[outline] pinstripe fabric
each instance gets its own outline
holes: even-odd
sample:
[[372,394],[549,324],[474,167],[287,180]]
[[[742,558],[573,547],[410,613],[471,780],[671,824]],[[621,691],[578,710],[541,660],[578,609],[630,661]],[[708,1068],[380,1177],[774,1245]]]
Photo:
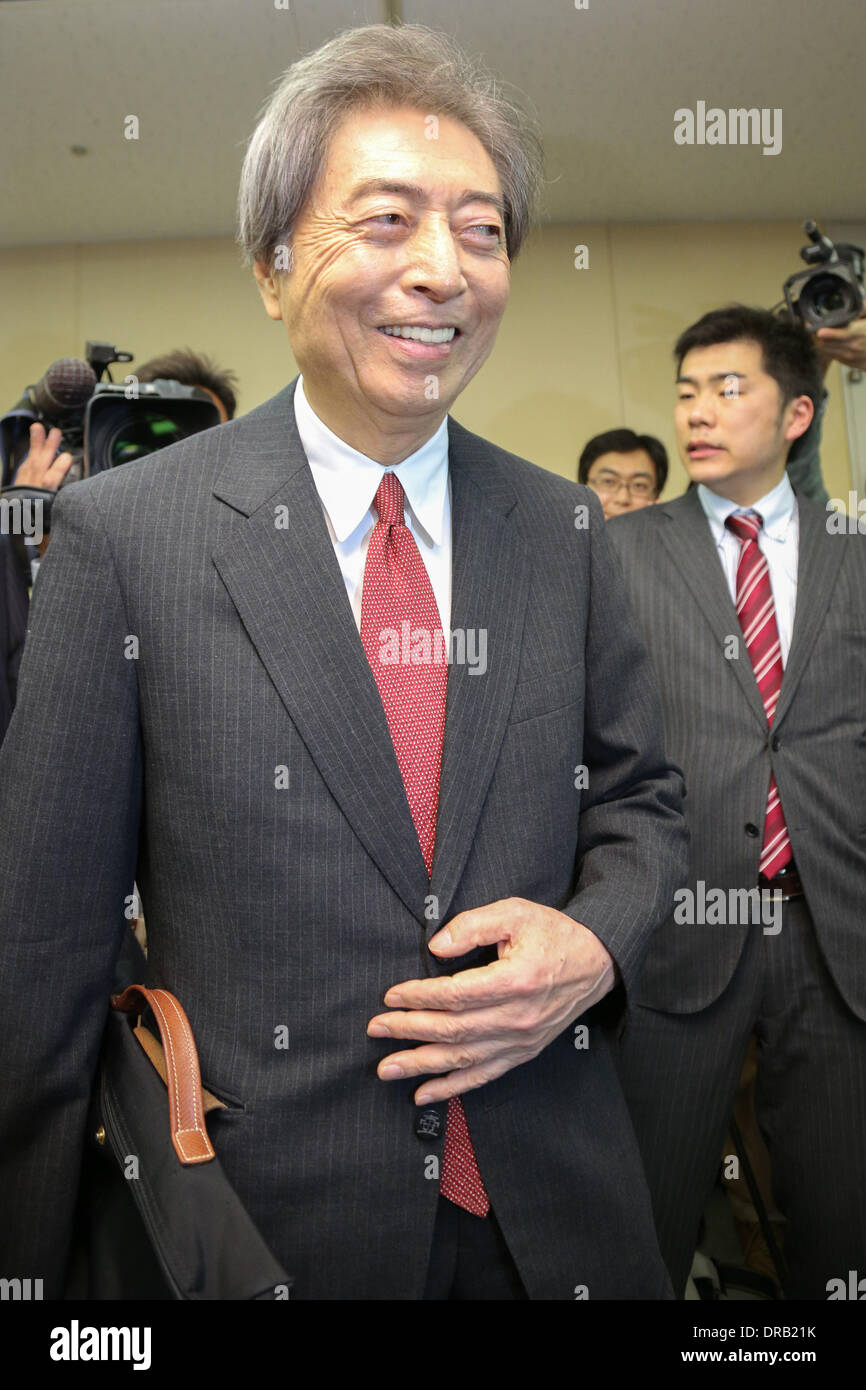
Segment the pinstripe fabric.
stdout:
[[[687,795],[685,805],[691,840],[690,889],[700,880],[725,890],[757,884],[761,839],[746,828],[762,827],[771,771],[778,784],[793,852],[823,952],[842,997],[861,1018],[866,1018],[866,940],[862,905],[866,876],[866,643],[866,536],[827,534],[825,510],[798,497],[800,536],[797,603],[792,643],[771,731],[747,655],[726,657],[741,630],[700,504],[693,491],[674,501],[616,519],[608,525],[653,662],[662,699],[668,754],[685,772]],[[679,926],[671,917],[655,938],[640,982],[641,1003],[690,1013],[714,1001],[733,975],[749,926]]]
[[[138,881],[149,931],[149,980],[178,994],[198,1040],[204,1084],[228,1102],[208,1123],[221,1163],[295,1284],[293,1298],[413,1299],[422,1296],[439,1190],[428,1161],[442,1141],[415,1134],[414,1082],[382,1083],[375,1066],[394,1046],[365,1034],[390,985],[440,969],[425,942],[459,910],[514,895],[561,907],[603,939],[631,991],[650,937],[685,869],[679,775],[663,758],[660,710],[596,499],[590,493],[449,426],[453,521],[452,628],[487,631],[487,674],[450,668],[433,880],[428,880],[385,719],[294,423],[291,385],[249,415],[59,494],[52,542],[37,581],[17,707],[0,756],[0,1045],[7,1082],[0,1097],[0,1251],[4,1271],[45,1278],[47,1296],[60,1287],[86,1110],[127,895]],[[486,1188],[531,1298],[572,1299],[575,1283],[587,1283],[592,1297],[661,1297],[665,1287],[640,1161],[600,1025],[592,1024],[589,1049],[576,1051],[569,1028],[534,1060],[463,1098]],[[486,947],[457,962],[460,967],[492,958]],[[576,789],[575,767],[588,765],[589,788]]]
[[761,835],[771,776],[777,781],[804,898],[785,905],[781,922],[665,923],[655,937],[620,1041],[619,1066],[650,1182],[660,1242],[677,1292],[682,1292],[696,1242],[699,1217],[714,1178],[749,1035],[758,1034],[758,1116],[771,1156],[775,1200],[788,1219],[784,1244],[790,1271],[788,1297],[826,1298],[826,1282],[858,1266],[866,1245],[863,1173],[866,1166],[866,951],[862,899],[866,878],[866,627],[862,607],[866,584],[866,537],[827,533],[825,512],[800,497],[798,584],[792,642],[770,729],[748,654],[734,641],[740,627],[699,500],[690,495],[609,524],[658,674],[669,754],[683,767],[691,842],[688,888],[752,888],[757,884]]
[[821,957],[803,899],[786,903],[778,937],[752,932],[730,986],[713,1005],[694,1016],[665,1013],[639,1006],[630,1014],[621,1041],[621,1073],[641,1144],[653,1198],[659,1237],[677,1295],[681,1298],[697,1240],[699,1221],[717,1173],[747,1044],[753,1029],[758,1033],[757,1116],[770,1153],[774,1200],[786,1217],[784,1252],[789,1271],[786,1293],[790,1299],[826,1300],[828,1281],[863,1267],[866,1231],[866,1025],[842,1002]]

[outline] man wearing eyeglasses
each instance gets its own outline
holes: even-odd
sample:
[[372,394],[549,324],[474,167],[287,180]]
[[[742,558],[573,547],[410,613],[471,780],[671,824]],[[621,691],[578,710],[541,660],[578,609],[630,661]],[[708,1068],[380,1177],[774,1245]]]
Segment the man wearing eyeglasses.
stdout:
[[598,494],[606,519],[653,504],[658,500],[667,479],[668,467],[667,453],[662,442],[650,435],[638,435],[630,429],[614,429],[595,436],[588,441],[580,457],[578,468],[578,481],[591,487]]

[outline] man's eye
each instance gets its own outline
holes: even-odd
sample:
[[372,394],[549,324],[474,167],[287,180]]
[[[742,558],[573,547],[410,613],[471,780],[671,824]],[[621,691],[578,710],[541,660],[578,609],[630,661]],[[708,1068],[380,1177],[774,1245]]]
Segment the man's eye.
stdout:
[[496,224],[474,224],[467,230],[474,231],[481,231],[490,234],[484,239],[499,240],[501,236],[501,228]]
[[[390,212],[372,216],[368,221],[382,223],[389,226],[394,226],[399,224],[402,219],[402,215],[395,212]],[[393,221],[388,221],[388,219],[396,219]]]

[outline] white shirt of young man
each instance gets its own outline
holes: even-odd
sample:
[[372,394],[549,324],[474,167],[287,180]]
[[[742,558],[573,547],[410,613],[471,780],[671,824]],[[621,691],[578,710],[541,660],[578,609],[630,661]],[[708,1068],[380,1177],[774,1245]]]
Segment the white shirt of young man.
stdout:
[[736,576],[740,551],[740,540],[724,526],[726,518],[735,513],[756,512],[763,518],[763,525],[758,537],[758,545],[767,561],[776,614],[783,667],[787,664],[792,637],[796,603],[799,536],[799,524],[796,498],[786,473],[776,487],[748,508],[718,495],[700,483],[697,487],[698,496],[709,523],[732,599],[736,604]]

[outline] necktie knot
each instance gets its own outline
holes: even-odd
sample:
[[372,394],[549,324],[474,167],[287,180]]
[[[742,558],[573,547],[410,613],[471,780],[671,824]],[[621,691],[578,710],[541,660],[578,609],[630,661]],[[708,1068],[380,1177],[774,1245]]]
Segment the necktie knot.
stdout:
[[725,521],[725,526],[742,541],[757,541],[758,535],[762,529],[763,521],[762,517],[755,510],[742,513],[729,515]]
[[404,525],[404,491],[396,474],[387,471],[382,478],[375,496],[375,504],[380,523],[389,526]]

